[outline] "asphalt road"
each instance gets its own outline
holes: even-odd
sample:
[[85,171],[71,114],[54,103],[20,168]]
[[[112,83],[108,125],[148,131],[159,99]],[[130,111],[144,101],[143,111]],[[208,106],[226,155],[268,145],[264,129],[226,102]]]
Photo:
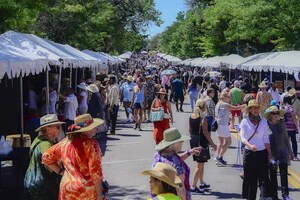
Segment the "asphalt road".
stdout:
[[[149,177],[141,175],[141,171],[151,167],[153,154],[155,153],[155,145],[152,134],[153,127],[152,123],[143,123],[142,126],[143,131],[133,130],[133,124],[125,123],[125,114],[123,108],[120,108],[116,135],[103,136],[100,138],[102,151],[104,155],[103,160],[103,172],[110,185],[110,191],[107,199],[112,200],[121,199],[136,200],[149,198]],[[217,199],[241,199],[242,179],[239,177],[241,160],[239,160],[238,147],[237,133],[232,133],[233,142],[224,157],[228,164],[227,166],[217,166],[212,158],[205,166],[205,181],[211,185],[211,190],[204,195],[193,195],[192,199],[210,200]],[[289,175],[290,197],[295,200],[300,198],[300,162],[292,160],[292,164],[289,168]],[[171,126],[178,128],[182,134],[189,135],[188,130],[188,119],[191,113],[189,104],[186,103],[183,108],[185,112],[183,113],[174,112],[174,124]],[[186,161],[190,168],[192,173],[196,164],[190,156]],[[184,151],[189,149],[189,143],[185,142],[183,148]],[[211,133],[216,144],[217,138],[215,133]],[[281,192],[279,191],[278,196],[281,197]],[[174,105],[172,105],[174,110]]]

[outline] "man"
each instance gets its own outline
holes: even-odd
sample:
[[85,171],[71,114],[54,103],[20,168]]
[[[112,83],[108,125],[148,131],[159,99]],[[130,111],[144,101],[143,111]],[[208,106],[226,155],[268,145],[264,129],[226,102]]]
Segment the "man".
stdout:
[[222,92],[227,86],[227,81],[225,76],[222,76],[222,79],[220,83],[219,84],[219,91]]
[[58,96],[56,90],[54,88],[53,84],[49,84],[49,114],[55,114],[56,112],[56,104]]
[[245,77],[244,82],[241,86],[240,88],[242,89],[245,94],[248,94],[252,92],[252,87],[250,83],[248,78],[246,78]]
[[72,124],[74,124],[74,119],[75,119],[78,106],[78,103],[77,98],[74,94],[74,91],[72,87],[68,86],[65,90],[65,96],[61,96],[63,100],[64,104],[64,120],[66,124],[65,125],[65,131],[67,131],[67,127],[68,127]]
[[[235,106],[240,105],[243,103],[244,95],[244,91],[239,88],[240,86],[240,82],[241,81],[238,80],[234,81],[234,87],[230,90],[229,95],[230,93],[230,104]],[[239,120],[239,124],[241,121],[241,110],[232,110],[234,111],[230,111],[232,116],[231,117],[231,121],[230,128],[233,129],[234,129],[234,122],[235,116],[237,116]]]
[[270,89],[268,91],[271,95],[273,100],[275,100],[278,104],[280,101],[280,95],[278,90],[275,85],[275,83],[271,82],[270,85]]
[[121,92],[121,96],[123,96],[123,106],[125,110],[127,119],[127,122],[130,122],[129,114],[127,110],[129,108],[132,101],[133,93],[133,89],[136,84],[136,83],[133,82],[133,78],[132,76],[128,76],[127,78],[127,82],[124,82],[121,86],[120,88]]
[[292,96],[292,105],[297,115],[299,123],[298,123],[299,125],[299,129],[297,130],[300,130],[300,101],[297,97],[297,93],[300,92],[295,90],[296,89],[293,89],[289,90],[289,91],[288,95]]
[[117,117],[119,105],[119,87],[117,83],[117,79],[116,76],[112,75],[110,75],[109,78],[109,83],[108,81],[110,88],[109,86],[108,97],[108,110],[110,117],[111,126],[110,127],[110,134],[115,134],[116,123],[117,121]]
[[172,83],[173,92],[173,96],[175,103],[177,112],[179,112],[178,105],[178,100],[180,100],[180,111],[183,112],[184,112],[182,108],[184,99],[185,91],[185,89],[183,81],[180,80],[180,76],[178,74],[176,78]]
[[[150,75],[148,76],[146,76],[146,80],[145,87],[147,94],[147,103],[145,108],[144,115],[145,121],[148,117],[148,122],[150,122],[150,112],[153,99],[154,101],[155,93],[155,89],[154,87],[155,85],[152,79],[152,76]],[[146,115],[146,109],[147,111],[147,118]]]
[[292,88],[292,87],[288,85],[286,88],[286,91],[285,92],[281,94],[280,99],[280,105],[283,105],[283,99],[287,94],[288,96],[289,92]]

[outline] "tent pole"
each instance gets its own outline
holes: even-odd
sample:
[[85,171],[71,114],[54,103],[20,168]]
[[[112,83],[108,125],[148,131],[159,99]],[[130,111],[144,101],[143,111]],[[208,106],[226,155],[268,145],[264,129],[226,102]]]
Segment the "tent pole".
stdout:
[[274,82],[272,81],[273,79],[273,75],[271,70],[270,73],[270,82]]
[[260,70],[259,75],[259,82],[261,82],[262,76],[261,78],[262,75]]
[[49,72],[47,67],[46,72],[46,114],[49,114]]
[[229,68],[229,76],[228,80],[230,83],[231,79],[231,68]]
[[76,87],[78,79],[77,81],[78,69],[79,68],[76,68],[75,73],[75,91],[77,91],[77,87]]
[[24,130],[24,121],[23,114],[24,116],[23,103],[23,80],[22,73],[21,71],[20,78],[20,115],[21,119],[20,120],[21,124],[19,125],[21,125],[20,129],[21,127],[20,132],[21,130],[20,134],[21,138],[20,139],[20,143],[21,147],[24,147],[24,140],[23,136]]
[[69,86],[72,87],[72,68],[73,64],[71,64],[70,69],[70,79]]
[[288,85],[288,71],[286,74],[286,85],[284,87],[286,88]]

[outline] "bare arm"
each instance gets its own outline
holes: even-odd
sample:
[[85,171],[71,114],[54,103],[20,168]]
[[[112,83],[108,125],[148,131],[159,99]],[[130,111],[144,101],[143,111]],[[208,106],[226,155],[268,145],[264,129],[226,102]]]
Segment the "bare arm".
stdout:
[[204,117],[202,120],[202,124],[201,124],[204,136],[205,136],[209,143],[213,148],[216,152],[217,148],[217,147],[214,143],[208,131],[208,126],[206,118]]
[[173,122],[173,116],[172,111],[171,104],[168,100],[167,102],[168,110],[170,114],[170,119],[172,124]]
[[181,179],[181,180],[183,184],[181,185],[183,186],[176,189],[177,191],[178,196],[183,200],[186,200],[186,191],[184,185],[185,175],[183,174],[178,177]]

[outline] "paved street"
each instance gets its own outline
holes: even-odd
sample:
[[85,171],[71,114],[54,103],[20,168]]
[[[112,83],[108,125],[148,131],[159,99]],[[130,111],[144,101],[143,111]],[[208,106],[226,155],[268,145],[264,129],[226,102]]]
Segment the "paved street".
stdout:
[[[145,169],[150,168],[153,155],[155,151],[154,147],[155,145],[152,135],[152,131],[153,127],[152,123],[142,123],[143,132],[133,130],[132,126],[124,122],[125,114],[122,107],[120,108],[118,129],[116,135],[108,135],[107,141],[105,137],[101,138],[101,147],[105,155],[103,159],[103,165],[105,178],[109,181],[111,188],[108,198],[112,200],[117,199],[126,199],[130,200],[135,199],[145,199],[149,197],[149,177],[141,175],[141,171]],[[203,195],[193,195],[193,199],[209,200],[216,199],[241,199],[242,179],[238,176],[239,172],[237,158],[237,144],[236,133],[232,133],[233,143],[225,155],[224,159],[228,161],[228,165],[225,167],[216,166],[215,162],[211,159],[205,166],[205,181],[211,184],[211,191]],[[289,170],[290,196],[293,200],[300,199],[300,162],[292,161],[292,165]],[[177,127],[182,133],[188,135],[188,120],[190,113],[190,106],[186,103],[183,108],[185,112],[181,113],[174,112],[174,122],[173,127]],[[187,158],[187,162],[191,169],[192,174],[195,164],[191,158]],[[183,150],[189,149],[189,143],[185,141]],[[217,142],[215,133],[212,133],[215,143]],[[279,197],[281,197],[281,193],[279,190]],[[175,107],[173,106],[173,112]]]

